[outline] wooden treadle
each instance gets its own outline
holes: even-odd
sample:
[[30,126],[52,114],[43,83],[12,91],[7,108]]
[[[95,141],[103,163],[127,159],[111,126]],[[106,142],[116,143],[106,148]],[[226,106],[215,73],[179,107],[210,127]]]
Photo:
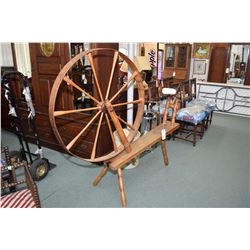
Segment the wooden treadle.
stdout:
[[137,140],[130,144],[131,148],[131,152],[129,153],[124,150],[124,151],[115,157],[111,159],[109,163],[109,167],[114,170],[116,170],[119,168],[125,167],[126,164],[139,155],[144,152],[147,148],[152,146],[156,143],[160,141],[161,141],[162,135],[161,136],[161,131],[164,127],[166,130],[166,135],[170,134],[179,128],[180,125],[178,123],[174,123],[172,127],[169,121],[166,122],[168,123],[164,125],[162,124],[154,128],[144,135]]

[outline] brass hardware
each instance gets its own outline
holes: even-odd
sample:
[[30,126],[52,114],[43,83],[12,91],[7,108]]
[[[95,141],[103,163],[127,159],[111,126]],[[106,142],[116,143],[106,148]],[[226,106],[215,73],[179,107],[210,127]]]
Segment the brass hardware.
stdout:
[[54,52],[55,48],[55,44],[53,43],[40,43],[40,47],[43,54],[44,55],[47,57],[50,57]]

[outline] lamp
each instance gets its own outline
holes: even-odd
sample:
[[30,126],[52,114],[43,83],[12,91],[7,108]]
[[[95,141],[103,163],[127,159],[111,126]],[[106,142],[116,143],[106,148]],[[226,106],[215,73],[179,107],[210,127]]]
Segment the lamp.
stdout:
[[149,62],[148,58],[145,56],[136,56],[134,60],[134,62],[136,66],[137,67],[139,72],[143,71],[144,70],[150,70],[152,69]]
[[[145,56],[136,56],[134,60],[134,64],[135,64],[139,72],[140,72],[144,70],[152,70],[152,69],[149,62],[147,57]],[[125,73],[128,71],[128,65],[125,60],[124,62],[123,60],[122,66],[121,64],[120,71],[121,71]]]

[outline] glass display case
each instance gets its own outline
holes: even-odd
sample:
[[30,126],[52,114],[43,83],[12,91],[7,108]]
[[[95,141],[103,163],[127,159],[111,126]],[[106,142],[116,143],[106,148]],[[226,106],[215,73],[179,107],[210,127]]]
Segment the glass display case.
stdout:
[[182,81],[188,78],[189,74],[191,48],[191,44],[177,44],[173,43],[171,44],[166,44],[165,47],[165,61],[164,76],[166,77],[170,77],[174,76],[176,80]]

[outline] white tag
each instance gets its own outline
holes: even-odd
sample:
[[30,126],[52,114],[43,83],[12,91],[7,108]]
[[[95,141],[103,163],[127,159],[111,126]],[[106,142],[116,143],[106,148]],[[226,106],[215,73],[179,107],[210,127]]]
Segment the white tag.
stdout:
[[8,170],[12,170],[12,166],[10,165],[8,166],[7,167]]
[[162,140],[165,140],[166,138],[166,131],[167,130],[163,129],[161,131],[162,136]]

